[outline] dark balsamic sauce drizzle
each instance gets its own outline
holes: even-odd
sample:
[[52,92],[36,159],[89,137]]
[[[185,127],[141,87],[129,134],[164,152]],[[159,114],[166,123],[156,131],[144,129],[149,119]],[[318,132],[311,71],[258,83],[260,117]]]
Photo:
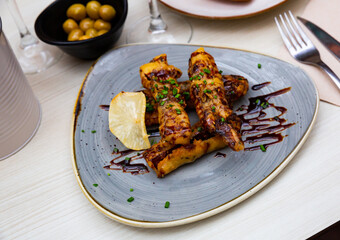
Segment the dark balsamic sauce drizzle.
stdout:
[[110,165],[104,166],[105,169],[114,170],[119,170],[125,173],[130,173],[133,175],[138,175],[142,174],[149,173],[149,169],[148,168],[145,164],[141,163],[137,163],[133,164],[132,162],[135,160],[139,159],[143,159],[142,153],[138,153],[128,159],[124,158],[123,157],[135,152],[137,151],[133,150],[128,149],[128,150],[123,151],[113,152],[113,154],[117,154],[119,156],[117,156],[113,159],[110,161]]
[[99,105],[99,106],[102,110],[109,111],[109,105]]
[[221,157],[225,158],[226,156],[226,154],[221,152],[217,152],[214,157],[217,158],[221,158]]
[[263,82],[265,83],[258,84],[251,87],[251,89],[255,91],[261,89],[266,86],[272,83],[270,82]]
[[[256,144],[258,145],[252,146],[247,147],[243,150],[248,151],[261,150],[261,145],[266,149],[270,146],[283,141],[284,137],[281,132],[290,127],[296,124],[294,123],[286,123],[286,119],[282,118],[282,115],[286,113],[287,109],[280,106],[276,106],[272,103],[267,102],[272,98],[281,95],[290,91],[292,89],[289,87],[265,95],[249,98],[249,106],[242,105],[239,109],[236,110],[237,115],[241,118],[242,122],[241,134],[244,140],[244,142],[250,145]],[[265,118],[267,114],[263,109],[272,108],[276,109],[279,113],[277,116]],[[257,90],[262,88],[262,84],[259,84],[252,87],[253,90]],[[266,82],[265,86],[271,83]]]

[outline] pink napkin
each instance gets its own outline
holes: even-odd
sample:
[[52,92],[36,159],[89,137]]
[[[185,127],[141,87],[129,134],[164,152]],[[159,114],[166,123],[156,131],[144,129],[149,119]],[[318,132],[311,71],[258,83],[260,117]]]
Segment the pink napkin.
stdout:
[[[339,13],[340,7],[340,0],[311,0],[306,7],[301,17],[311,21],[320,27],[338,41],[340,42],[340,17]],[[340,106],[340,92],[327,74],[317,67],[299,63],[298,61],[291,57],[287,49],[283,46],[280,57],[285,60],[297,65],[306,71],[308,75],[312,78],[316,85],[320,95],[320,99],[335,105]],[[320,42],[299,20],[299,23],[319,51],[322,59],[337,75],[340,79],[340,63]],[[293,16],[296,15],[292,9]]]

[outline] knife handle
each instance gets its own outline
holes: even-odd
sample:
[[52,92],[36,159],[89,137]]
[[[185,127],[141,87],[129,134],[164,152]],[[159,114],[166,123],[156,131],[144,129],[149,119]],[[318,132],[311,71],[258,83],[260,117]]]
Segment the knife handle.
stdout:
[[322,61],[321,61],[316,64],[326,72],[337,87],[340,92],[340,80],[338,76]]

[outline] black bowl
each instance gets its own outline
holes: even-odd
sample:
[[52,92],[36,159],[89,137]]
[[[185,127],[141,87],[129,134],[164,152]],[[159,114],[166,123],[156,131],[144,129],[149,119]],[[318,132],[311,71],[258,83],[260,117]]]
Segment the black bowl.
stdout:
[[107,4],[113,6],[116,10],[116,14],[115,18],[111,20],[111,29],[106,33],[100,36],[86,40],[76,41],[67,41],[67,35],[64,31],[62,25],[67,18],[66,13],[68,7],[75,3],[81,3],[85,5],[91,0],[57,0],[50,5],[37,17],[35,24],[35,31],[39,39],[48,44],[56,46],[68,54],[81,59],[95,59],[111,48],[112,48],[119,38],[122,32],[124,23],[126,19],[128,8],[127,0],[98,0],[102,5]]

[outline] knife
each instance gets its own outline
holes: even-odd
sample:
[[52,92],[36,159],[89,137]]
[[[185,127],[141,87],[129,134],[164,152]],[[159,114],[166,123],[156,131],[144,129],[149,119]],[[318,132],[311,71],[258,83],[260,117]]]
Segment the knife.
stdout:
[[329,34],[319,27],[311,22],[301,17],[296,17],[319,39],[319,41],[337,58],[340,62],[340,43],[331,36]]

